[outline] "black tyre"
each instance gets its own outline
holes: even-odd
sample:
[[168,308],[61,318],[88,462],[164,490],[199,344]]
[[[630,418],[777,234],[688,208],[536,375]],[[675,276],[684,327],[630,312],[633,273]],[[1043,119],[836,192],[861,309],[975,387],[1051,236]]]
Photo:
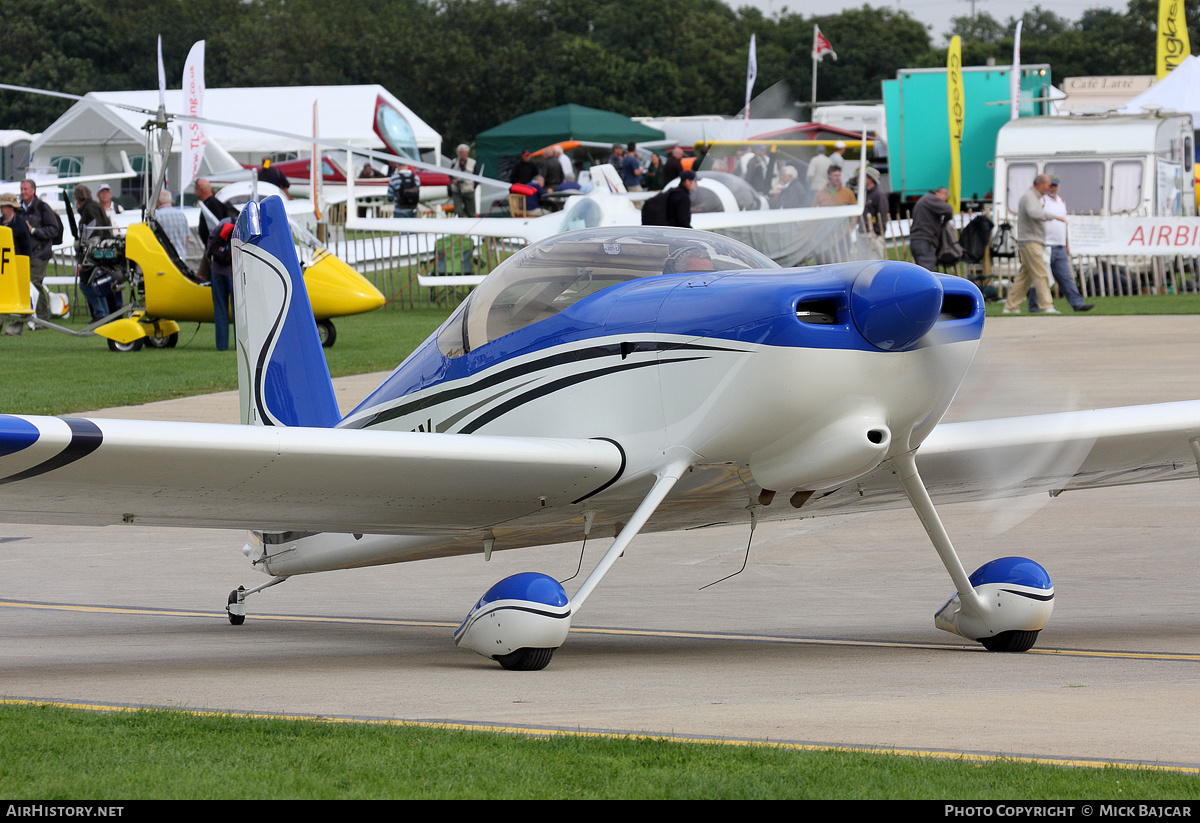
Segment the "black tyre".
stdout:
[[322,347],[327,348],[332,347],[336,339],[336,329],[333,323],[327,319],[316,321],[318,332]]
[[[230,611],[228,617],[231,625],[242,625],[245,621],[245,615],[236,615]],[[230,593],[227,603],[231,605],[237,603],[238,597],[238,590],[235,590]]]
[[111,339],[107,339],[108,348],[113,352],[134,352],[139,350],[143,347],[144,339],[138,339],[128,343],[120,343]]
[[989,651],[1017,653],[1024,652],[1033,647],[1039,634],[1039,631],[1022,631],[1014,630],[1000,633],[992,637],[982,638],[978,641]]
[[175,332],[168,335],[162,336],[152,333],[145,338],[145,343],[149,348],[164,349],[175,348],[178,342],[179,336],[179,332]]
[[517,671],[535,671],[543,669],[549,664],[555,649],[549,648],[521,648],[509,654],[495,657],[496,661],[506,670]]

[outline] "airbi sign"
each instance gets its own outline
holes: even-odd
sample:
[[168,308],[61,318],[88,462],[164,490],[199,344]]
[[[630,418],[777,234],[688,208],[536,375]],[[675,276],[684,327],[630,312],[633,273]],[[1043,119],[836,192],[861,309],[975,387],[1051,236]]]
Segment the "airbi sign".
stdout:
[[1076,215],[1068,218],[1068,232],[1071,255],[1200,256],[1200,217],[1097,217]]

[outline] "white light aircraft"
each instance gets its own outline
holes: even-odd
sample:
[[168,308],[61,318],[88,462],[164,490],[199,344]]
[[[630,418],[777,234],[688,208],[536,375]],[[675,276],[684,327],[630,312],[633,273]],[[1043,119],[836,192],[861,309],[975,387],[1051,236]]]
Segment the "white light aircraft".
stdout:
[[740,243],[706,232],[667,228],[605,227],[555,235],[510,257],[360,405],[343,418],[338,412],[281,200],[246,205],[237,225],[235,295],[243,424],[233,425],[0,415],[0,519],[47,524],[141,524],[252,529],[243,552],[268,581],[229,594],[229,621],[244,622],[247,596],[301,574],[565,542],[589,536],[616,538],[574,595],[544,573],[522,573],[497,582],[470,610],[454,641],[511,669],[541,669],[567,638],[571,620],[638,533],[894,506],[914,507],[954,585],[955,595],[935,613],[935,625],[999,651],[1026,651],[1049,619],[1056,594],[1046,571],[1032,559],[1003,557],[967,574],[931,502],[930,492],[949,500],[1195,477],[1200,438],[1200,401],[939,425],[973,358],[985,318],[982,297],[972,283],[901,262],[875,261],[786,270]]

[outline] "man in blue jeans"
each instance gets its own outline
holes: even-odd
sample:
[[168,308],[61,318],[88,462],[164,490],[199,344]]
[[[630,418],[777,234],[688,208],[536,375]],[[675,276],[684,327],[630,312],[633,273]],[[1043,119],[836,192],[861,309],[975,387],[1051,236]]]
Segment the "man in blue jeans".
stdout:
[[209,262],[211,283],[211,291],[214,308],[215,340],[217,351],[225,351],[229,347],[229,327],[234,318],[230,299],[232,295],[232,236],[235,224],[226,217],[213,230],[209,238],[206,251]]
[[[1055,220],[1047,223],[1045,229],[1046,244],[1050,250],[1050,271],[1061,292],[1075,312],[1086,312],[1094,308],[1094,304],[1085,303],[1079,292],[1070,268],[1069,251],[1066,223]],[[1042,199],[1043,209],[1049,214],[1067,216],[1067,209],[1065,203],[1059,195],[1060,177],[1051,174],[1049,189]],[[1033,313],[1039,310],[1034,288],[1029,291],[1029,311]]]

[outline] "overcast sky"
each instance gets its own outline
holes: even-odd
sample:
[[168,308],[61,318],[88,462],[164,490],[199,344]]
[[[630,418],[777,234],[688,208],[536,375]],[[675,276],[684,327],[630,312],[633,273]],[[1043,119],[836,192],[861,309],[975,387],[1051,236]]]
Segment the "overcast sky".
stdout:
[[[1086,9],[1099,7],[1123,10],[1128,7],[1125,2],[1109,2],[1105,0],[1033,0],[975,0],[975,11],[985,11],[1000,22],[1019,16],[1036,5],[1050,9],[1060,16],[1073,21],[1078,20]],[[951,17],[970,15],[972,7],[971,0],[893,0],[889,3],[875,1],[865,3],[873,7],[885,6],[903,11],[929,26],[932,40],[936,45],[943,45]],[[865,0],[762,0],[725,0],[733,9],[748,5],[757,7],[769,16],[784,12],[796,13],[808,17],[839,12],[848,8],[860,8]],[[835,51],[840,45],[833,43]]]

